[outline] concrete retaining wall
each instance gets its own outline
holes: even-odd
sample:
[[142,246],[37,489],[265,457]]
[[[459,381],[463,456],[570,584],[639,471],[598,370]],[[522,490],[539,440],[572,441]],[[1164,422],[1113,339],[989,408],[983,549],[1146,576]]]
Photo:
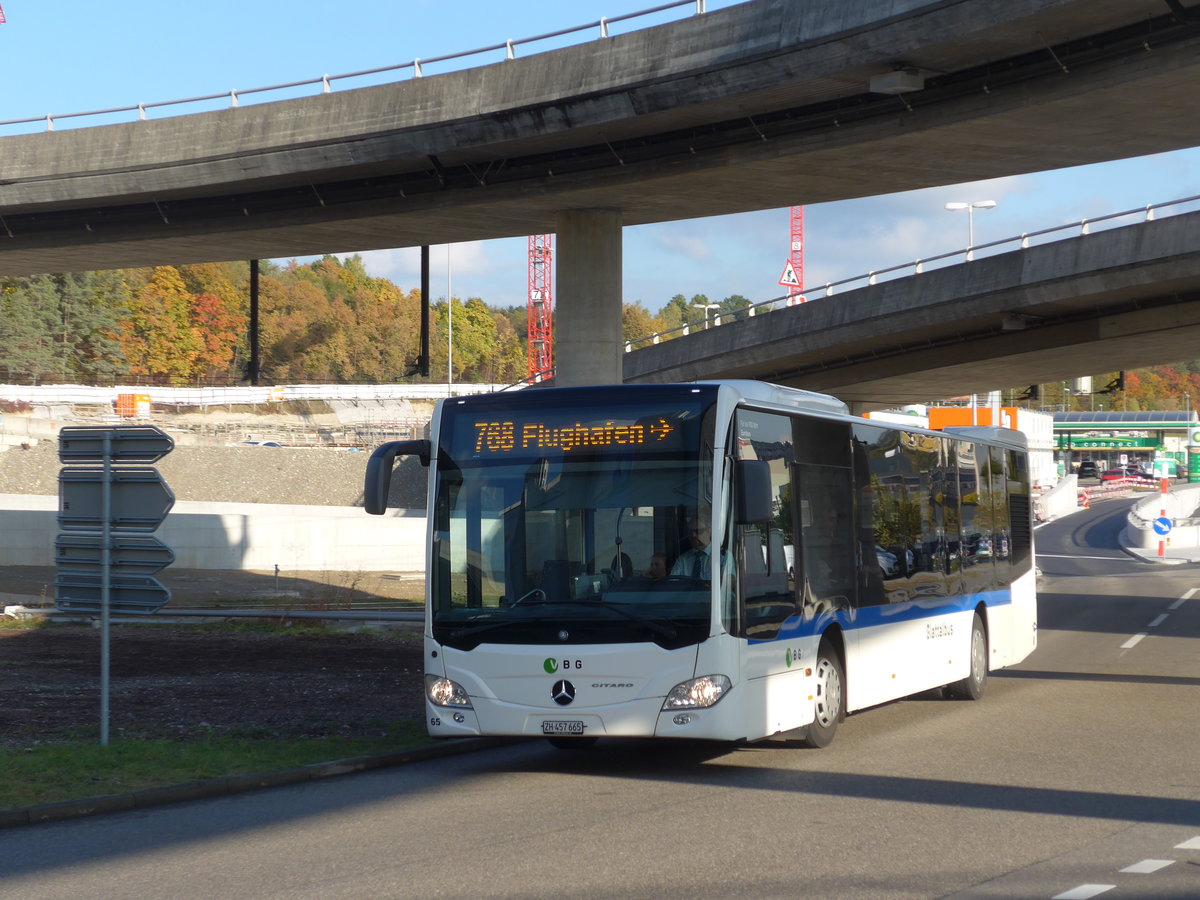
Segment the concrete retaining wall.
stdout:
[[1164,538],[1153,530],[1152,522],[1164,513],[1176,523],[1166,540],[1168,546],[1176,548],[1191,548],[1200,547],[1200,521],[1193,518],[1200,503],[1200,485],[1178,488],[1166,494],[1151,494],[1133,505],[1129,512],[1122,542],[1127,546],[1154,550]]
[[1077,511],[1079,507],[1078,496],[1078,480],[1076,475],[1072,474],[1061,478],[1055,487],[1038,497],[1035,504],[1036,513],[1038,521],[1048,521]]
[[[367,515],[361,508],[196,502],[178,501],[156,534],[176,552],[176,567],[203,569],[273,570],[276,565],[283,571],[424,571],[425,512],[421,510],[394,510],[381,517]],[[0,566],[54,566],[54,541],[60,530],[57,523],[58,500],[56,496],[0,494]]]

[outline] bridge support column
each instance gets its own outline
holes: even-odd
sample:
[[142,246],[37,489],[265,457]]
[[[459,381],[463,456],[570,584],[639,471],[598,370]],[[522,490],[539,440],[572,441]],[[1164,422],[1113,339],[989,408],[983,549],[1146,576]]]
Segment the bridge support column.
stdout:
[[622,229],[620,209],[577,209],[559,211],[556,215],[556,260],[555,337],[554,358],[556,387],[622,383],[623,378]]

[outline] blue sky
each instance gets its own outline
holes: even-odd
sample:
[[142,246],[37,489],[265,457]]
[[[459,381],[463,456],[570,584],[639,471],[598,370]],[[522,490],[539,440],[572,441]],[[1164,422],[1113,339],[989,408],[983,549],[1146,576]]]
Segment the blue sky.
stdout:
[[[529,37],[657,6],[657,0],[526,0],[503,2],[475,0],[239,0],[96,2],[92,0],[0,0],[8,21],[0,30],[0,121],[102,109],[249,89],[393,65]],[[976,244],[1065,223],[1200,194],[1200,148],[1160,156],[805,207],[806,282],[813,285],[959,249],[966,245],[967,216],[943,209],[947,201],[995,200],[996,208],[974,214]],[[777,281],[789,254],[788,209],[626,228],[624,298],[657,309],[674,294],[704,294],[714,301],[736,292],[758,302],[783,294]],[[525,305],[526,266],[524,238],[452,245],[450,270],[455,297],[479,296],[494,305]],[[369,271],[408,288],[418,283],[417,250],[363,252]],[[433,247],[433,294],[446,295],[446,247]],[[521,55],[594,36],[590,33],[519,49]],[[689,14],[686,8],[638,20],[644,26]],[[728,0],[706,0],[710,11],[734,4]],[[83,119],[61,121],[57,128],[77,127]],[[0,127],[0,135],[37,127]],[[612,26],[613,34],[639,25],[624,23]],[[426,76],[445,69],[427,64]],[[225,101],[193,108],[223,107]]]

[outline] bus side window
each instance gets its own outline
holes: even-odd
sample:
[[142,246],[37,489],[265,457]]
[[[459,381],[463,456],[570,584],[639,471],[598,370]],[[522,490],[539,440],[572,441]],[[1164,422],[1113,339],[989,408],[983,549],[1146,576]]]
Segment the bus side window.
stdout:
[[852,506],[852,489],[850,470],[819,466],[797,466],[797,475],[801,504],[800,555],[797,574],[798,587],[806,614],[814,615],[832,610],[850,608],[856,595],[856,566]]
[[736,631],[750,637],[767,638],[777,634],[782,623],[797,613],[796,599],[787,551],[792,543],[792,423],[788,417],[750,410],[739,410],[737,420],[738,459],[763,465],[769,475],[769,508],[762,511],[770,517],[760,522],[741,523],[737,527],[736,557],[739,562],[742,617]]

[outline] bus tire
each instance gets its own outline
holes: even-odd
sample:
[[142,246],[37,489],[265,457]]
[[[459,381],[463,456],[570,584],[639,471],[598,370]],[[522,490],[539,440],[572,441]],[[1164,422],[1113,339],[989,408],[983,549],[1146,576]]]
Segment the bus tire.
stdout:
[[561,750],[578,750],[587,749],[595,746],[599,739],[596,737],[547,737],[548,742],[554,747]]
[[964,679],[946,686],[946,694],[953,699],[972,700],[980,700],[986,689],[988,678],[988,649],[986,633],[981,616],[976,612],[973,619],[969,657],[970,661],[969,675]]
[[805,729],[804,743],[813,748],[824,748],[830,744],[844,715],[845,690],[844,665],[832,642],[821,639],[814,668],[816,683],[813,720]]

